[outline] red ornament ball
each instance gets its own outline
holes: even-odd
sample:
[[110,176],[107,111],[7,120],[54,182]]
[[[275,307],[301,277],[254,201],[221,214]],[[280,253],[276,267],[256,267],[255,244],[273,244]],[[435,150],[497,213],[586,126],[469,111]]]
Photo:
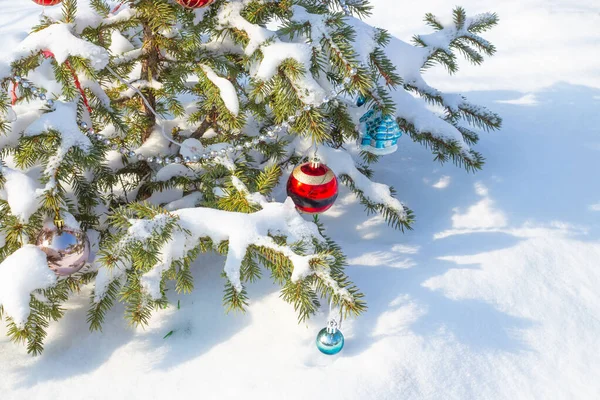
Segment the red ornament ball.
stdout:
[[36,4],[44,6],[53,6],[58,4],[62,2],[62,0],[33,0]]
[[287,194],[293,201],[299,211],[309,214],[315,214],[327,211],[334,203],[338,195],[338,182],[334,172],[324,164],[314,161],[298,165],[292,173],[287,183]]
[[179,4],[186,8],[192,9],[201,8],[209,5],[213,3],[215,1],[213,0],[176,0],[178,4]]

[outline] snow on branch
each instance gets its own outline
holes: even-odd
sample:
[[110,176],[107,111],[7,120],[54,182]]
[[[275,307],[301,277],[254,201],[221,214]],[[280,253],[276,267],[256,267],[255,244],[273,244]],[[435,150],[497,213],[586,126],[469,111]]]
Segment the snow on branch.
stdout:
[[276,33],[268,29],[252,23],[245,19],[241,14],[245,7],[244,1],[233,0],[225,4],[218,10],[217,21],[223,28],[233,27],[242,31],[245,31],[248,35],[248,42],[245,48],[245,54],[248,56],[252,55],[263,43],[270,39],[276,38]]
[[6,167],[1,167],[0,170],[5,182],[3,186],[3,190],[0,190],[0,199],[5,200],[8,204],[11,214],[17,217],[23,222],[27,222],[31,216],[41,207],[41,202],[38,196],[38,192],[40,188],[39,182],[26,174],[18,170],[14,170]]
[[[470,124],[483,129],[498,129],[502,120],[494,113],[483,107],[472,104],[459,94],[446,94],[430,86],[422,76],[422,70],[431,60],[436,51],[441,51],[449,57],[440,59],[451,62],[454,69],[454,57],[453,48],[463,51],[466,47],[459,45],[457,41],[463,39],[471,41],[476,39],[481,46],[488,46],[481,50],[490,55],[494,50],[489,43],[474,34],[490,28],[497,20],[496,14],[484,14],[468,19],[461,8],[455,12],[455,26],[445,27],[432,16],[428,16],[428,21],[437,31],[429,35],[417,36],[423,41],[415,40],[419,46],[412,45],[391,36],[384,51],[404,83],[403,88],[390,91],[390,95],[397,107],[396,116],[405,123],[404,127],[412,129],[415,135],[425,139],[433,148],[443,152],[453,148],[452,158],[459,163],[475,166],[479,164],[478,155],[471,150],[467,142],[473,142],[472,138],[464,135],[467,130],[457,124],[458,117],[464,119]],[[347,22],[358,32],[371,32],[370,36],[362,34],[361,37],[373,36],[376,29],[355,18],[347,18]],[[428,106],[428,102],[432,102],[445,108],[452,118],[447,118],[431,110]],[[364,37],[354,44],[359,52],[364,48]],[[369,54],[362,54],[361,59],[369,58]],[[411,95],[409,91],[417,93],[421,98]]]
[[32,293],[37,290],[41,290],[49,288],[55,285],[57,281],[57,277],[53,271],[48,267],[46,256],[44,252],[34,245],[26,245],[7,257],[0,265],[0,306],[4,308],[4,312],[8,315],[19,328],[23,328],[30,314],[30,301]]
[[77,113],[76,104],[72,102],[68,103],[56,101],[54,110],[43,114],[34,122],[25,129],[24,135],[29,137],[38,136],[51,130],[59,132],[61,137],[61,143],[59,150],[59,154],[65,154],[73,147],[77,147],[86,152],[90,150],[92,146],[90,139],[83,134],[77,123]]
[[[343,150],[331,148],[327,146],[320,146],[317,153],[320,160],[333,170],[337,176],[346,175],[350,177],[357,188],[361,190],[367,198],[376,203],[384,205],[396,211],[405,217],[405,207],[399,200],[392,196],[390,189],[387,185],[371,181],[371,180],[360,172],[357,168],[351,154]],[[300,154],[305,153],[309,150],[312,144],[308,139],[298,138],[294,143],[296,149]]]
[[90,61],[91,66],[96,70],[102,70],[108,64],[109,56],[107,50],[88,41],[76,37],[72,32],[73,24],[58,23],[49,26],[41,31],[32,33],[21,42],[13,54],[18,58],[29,56],[33,52],[48,50],[54,54],[54,57],[59,64],[65,62],[69,56],[79,56]]
[[[189,252],[198,247],[201,241],[208,238],[216,245],[228,241],[224,271],[231,285],[238,291],[243,289],[240,274],[242,262],[250,246],[258,246],[273,250],[288,258],[293,266],[292,281],[295,282],[317,272],[311,268],[311,260],[322,258],[317,254],[299,254],[289,246],[298,243],[310,244],[311,239],[324,240],[315,224],[306,221],[298,214],[292,201],[289,199],[283,203],[261,203],[262,210],[249,214],[200,207],[177,210],[169,214],[159,214],[150,219],[130,219],[127,231],[117,247],[123,250],[132,244],[141,245],[150,242],[155,235],[160,235],[169,224],[175,224],[175,228],[171,229],[170,237],[161,244],[157,262],[142,278],[142,284],[145,290],[153,299],[161,298],[161,282],[164,272],[171,268],[173,263],[184,258]],[[125,262],[116,267],[104,265],[100,267],[96,281],[95,298],[96,303],[102,300],[111,282],[122,278],[133,264]],[[345,288],[331,287],[339,295],[350,300],[353,298]],[[277,244],[272,235],[286,236],[287,245]],[[330,281],[331,286],[336,282]]]
[[[257,51],[262,52],[262,59],[253,65],[250,72],[252,77],[265,81],[270,80],[276,73],[279,66],[287,59],[292,59],[303,65],[305,71],[310,71],[311,65],[312,47],[305,43],[295,43],[285,42],[278,38],[276,32],[252,23],[245,19],[241,14],[245,6],[245,1],[232,1],[222,6],[218,13],[218,21],[222,28],[233,28],[247,33],[248,42],[244,49],[246,56],[250,57]],[[302,101],[306,104],[318,104],[326,96],[325,91],[309,72],[297,79],[295,83]]]
[[[359,199],[364,206],[371,212],[379,212],[389,224],[398,230],[410,229],[410,225],[413,220],[413,212],[394,196],[389,186],[372,181],[357,168],[355,162],[350,153],[344,150],[331,148],[327,146],[319,146],[317,153],[318,158],[332,169],[342,183],[346,185]],[[313,144],[308,139],[297,138],[290,146],[300,154],[307,154]]]
[[33,137],[41,135],[50,131],[57,132],[60,136],[60,144],[56,150],[55,154],[48,159],[44,173],[49,179],[44,191],[52,189],[56,184],[55,176],[56,172],[68,153],[73,147],[77,147],[85,153],[89,153],[92,147],[90,139],[82,133],[77,123],[77,113],[76,104],[72,102],[68,103],[57,101],[54,110],[43,114],[35,121],[24,130],[24,137]]
[[226,107],[233,115],[238,116],[240,107],[239,100],[235,88],[231,82],[225,78],[221,77],[215,73],[213,69],[206,65],[201,65],[202,70],[206,75],[209,80],[219,89],[221,97]]
[[498,18],[496,14],[486,13],[469,18],[463,8],[457,7],[453,10],[454,26],[445,26],[431,14],[426,14],[426,21],[437,31],[427,35],[417,35],[413,37],[414,42],[426,50],[426,57],[423,66],[428,67],[434,62],[442,63],[450,72],[455,72],[458,68],[454,51],[458,50],[470,61],[477,65],[484,61],[481,52],[491,57],[496,51],[495,46],[476,34],[487,30],[497,24]]

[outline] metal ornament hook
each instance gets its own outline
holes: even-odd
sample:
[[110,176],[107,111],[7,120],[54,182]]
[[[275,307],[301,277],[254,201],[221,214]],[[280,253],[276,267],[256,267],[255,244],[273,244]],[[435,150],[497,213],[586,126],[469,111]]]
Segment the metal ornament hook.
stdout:
[[329,319],[327,325],[327,332],[331,334],[335,333],[336,332],[341,329],[343,318],[342,307],[340,307],[339,312],[339,319],[332,317],[333,311],[333,297],[330,298],[329,307]]
[[329,334],[333,334],[337,332],[339,330],[337,321],[333,319],[330,319],[328,322],[326,329]]
[[108,72],[109,72],[123,84],[138,94],[151,113],[156,117],[157,121],[162,122],[158,124],[160,127],[162,136],[169,142],[177,146],[182,147],[182,144],[170,138],[166,133],[165,128],[165,123],[168,121],[162,117],[156,112],[147,99],[138,88],[137,88],[118,75],[111,67],[107,66],[106,68]]
[[319,158],[313,156],[310,160],[309,162],[312,169],[316,169],[320,167],[321,162]]

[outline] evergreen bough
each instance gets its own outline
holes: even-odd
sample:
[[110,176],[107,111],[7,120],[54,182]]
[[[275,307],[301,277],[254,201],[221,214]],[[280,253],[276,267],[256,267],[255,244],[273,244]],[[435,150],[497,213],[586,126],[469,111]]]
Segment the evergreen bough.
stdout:
[[[96,281],[88,314],[89,329],[100,330],[107,312],[117,300],[125,303],[126,318],[134,325],[147,324],[153,310],[167,306],[169,290],[187,294],[194,289],[191,267],[198,254],[214,251],[231,258],[230,239],[215,241],[210,235],[200,236],[186,228],[178,202],[157,200],[156,194],[177,191],[185,206],[239,215],[254,215],[274,203],[271,196],[294,165],[307,159],[305,150],[316,141],[329,161],[338,160],[343,170],[336,171],[340,182],[355,194],[368,212],[380,213],[389,225],[399,230],[412,229],[413,211],[393,199],[394,191],[389,188],[389,200],[370,197],[372,166],[380,158],[369,153],[354,154],[348,150],[359,137],[356,125],[358,112],[353,99],[360,95],[369,100],[367,104],[393,116],[413,140],[427,146],[441,163],[449,160],[469,171],[481,169],[484,157],[470,147],[478,142],[478,132],[500,129],[500,117],[458,95],[445,94],[427,84],[420,73],[440,63],[450,74],[458,70],[458,54],[476,65],[495,53],[495,47],[479,35],[498,23],[496,14],[484,14],[469,18],[461,7],[453,9],[454,23],[446,27],[431,13],[424,18],[434,34],[413,36],[414,47],[403,43],[392,56],[386,49],[393,39],[386,30],[371,28],[358,19],[370,15],[369,1],[309,0],[217,0],[208,7],[192,12],[169,0],[128,0],[115,15],[105,0],[90,0],[97,19],[88,24],[78,19],[77,0],[63,0],[61,19],[43,18],[31,35],[41,35],[56,24],[67,24],[73,38],[104,49],[109,58],[100,68],[95,58],[74,50],[67,60],[81,80],[93,113],[89,116],[67,63],[42,56],[40,47],[19,53],[11,65],[12,75],[0,77],[0,131],[6,136],[0,157],[11,162],[11,169],[25,173],[35,166],[44,171],[38,179],[42,187],[38,209],[26,219],[13,214],[7,198],[0,198],[1,261],[35,238],[45,220],[74,216],[83,229],[98,232],[98,250],[89,273],[57,281],[55,286],[32,293],[27,323],[17,325],[0,304],[0,317],[6,321],[11,340],[27,343],[28,353],[40,354],[49,323],[63,317],[63,303],[86,284]],[[180,149],[159,140],[161,123],[139,95],[113,76],[111,69],[140,89],[151,108],[170,122],[166,133],[176,140],[197,139],[204,147],[250,139],[296,115],[285,134],[272,141],[223,158],[223,162],[204,162],[159,180],[156,175],[163,166],[116,154],[100,143],[85,151],[75,145],[52,166],[64,133],[53,128],[39,134],[22,136],[9,121],[9,88],[14,76],[27,77],[30,72],[49,68],[62,91],[52,94],[57,102],[75,105],[78,118],[90,121],[96,130],[132,149],[155,142],[174,157]],[[224,271],[224,306],[227,311],[244,311],[249,300],[243,284],[260,279],[265,272],[282,287],[281,298],[294,306],[300,322],[314,314],[324,300],[342,308],[344,315],[358,315],[366,309],[363,295],[344,273],[346,260],[340,247],[325,234],[325,228],[315,216],[312,235],[294,242],[287,231],[267,231],[257,243],[248,243],[233,270]],[[232,109],[212,74],[227,80],[237,96],[240,110]],[[305,107],[337,87],[346,87],[342,97],[318,107]],[[35,98],[30,88],[20,86],[18,105],[26,105]],[[296,259],[307,260],[311,272],[294,277]],[[160,265],[158,292],[149,290],[148,277]],[[146,220],[152,231],[141,238],[132,227]],[[165,253],[177,240],[191,243],[173,256]],[[443,109],[441,117],[425,109],[426,102]],[[132,48],[120,52],[113,41],[127,41]],[[293,218],[289,205],[279,204],[281,214]],[[412,65],[398,70],[392,57]],[[279,59],[282,48],[290,55]],[[345,3],[351,15],[341,12]],[[0,169],[0,186],[6,184]],[[421,109],[415,118],[412,107]],[[39,118],[53,110],[45,108]],[[308,47],[309,57],[301,56]],[[53,43],[50,51],[62,45]]]

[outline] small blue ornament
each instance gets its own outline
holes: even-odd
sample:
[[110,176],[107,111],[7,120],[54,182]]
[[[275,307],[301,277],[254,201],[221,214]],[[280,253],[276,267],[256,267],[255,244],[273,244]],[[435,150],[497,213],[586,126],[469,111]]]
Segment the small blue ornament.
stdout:
[[340,330],[337,327],[337,323],[334,321],[330,321],[327,327],[322,329],[317,336],[316,341],[317,348],[323,353],[327,355],[334,355],[340,352],[344,345],[344,337]]
[[360,95],[357,100],[356,102],[356,106],[358,107],[362,107],[366,102],[367,100],[364,96]]
[[396,120],[391,115],[382,115],[382,112],[371,109],[360,118],[360,132],[361,136],[360,143],[362,149],[373,154],[380,155],[390,154],[396,151],[398,139],[402,136],[402,132]]

